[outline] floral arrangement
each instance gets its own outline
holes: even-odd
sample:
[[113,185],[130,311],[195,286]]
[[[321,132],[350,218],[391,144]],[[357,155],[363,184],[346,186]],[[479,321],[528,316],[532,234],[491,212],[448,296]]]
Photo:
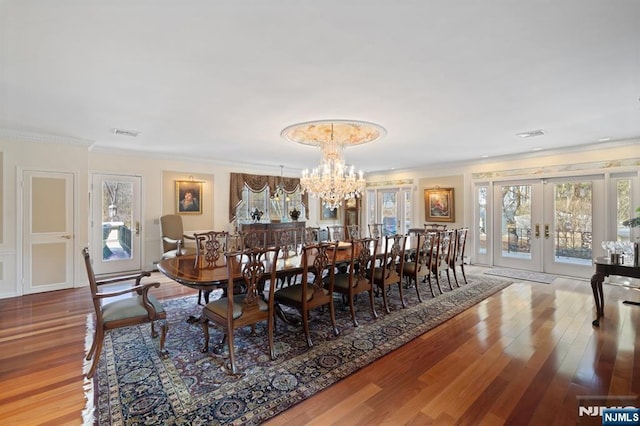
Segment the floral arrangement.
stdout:
[[629,219],[623,222],[623,226],[627,226],[631,228],[638,227],[640,227],[640,207],[636,208],[637,217]]
[[261,209],[260,211],[257,207],[253,209],[250,214],[251,218],[256,222],[258,222],[261,218],[264,213]]
[[289,212],[289,214],[292,220],[297,221],[301,213],[298,209],[294,207],[294,209]]

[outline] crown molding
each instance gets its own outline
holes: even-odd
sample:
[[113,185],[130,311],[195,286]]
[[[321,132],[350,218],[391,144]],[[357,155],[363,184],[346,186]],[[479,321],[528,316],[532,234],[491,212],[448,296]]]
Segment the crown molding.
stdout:
[[44,134],[35,132],[31,132],[0,128],[0,139],[6,139],[18,141],[42,143],[49,143],[66,144],[87,146],[90,147],[95,141],[86,140],[72,137],[56,135]]
[[577,145],[567,147],[552,149],[530,152],[524,152],[478,159],[445,162],[437,164],[429,164],[408,168],[398,168],[391,170],[369,171],[367,175],[379,175],[416,172],[422,171],[426,169],[433,170],[449,169],[459,167],[465,167],[503,161],[518,160],[545,157],[554,155],[614,148],[619,147],[634,146],[640,144],[640,137],[626,139]]

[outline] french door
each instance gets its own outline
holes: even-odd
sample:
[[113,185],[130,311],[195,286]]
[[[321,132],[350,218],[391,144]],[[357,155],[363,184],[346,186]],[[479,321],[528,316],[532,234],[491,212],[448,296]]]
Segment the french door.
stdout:
[[[389,235],[402,234],[406,233],[411,225],[412,213],[413,206],[412,201],[412,188],[401,187],[371,190],[367,191],[366,210],[366,214],[367,224],[382,223],[382,235]],[[367,233],[363,231],[363,236]]]
[[93,173],[92,178],[92,194],[91,207],[92,211],[91,230],[91,249],[94,271],[97,275],[141,270],[142,260],[141,249],[141,176],[118,175]]
[[501,182],[495,183],[493,193],[494,229],[493,234],[494,264],[500,266],[579,277],[589,277],[592,273],[593,241],[601,241],[604,236],[604,182],[603,176],[583,176],[577,177]]

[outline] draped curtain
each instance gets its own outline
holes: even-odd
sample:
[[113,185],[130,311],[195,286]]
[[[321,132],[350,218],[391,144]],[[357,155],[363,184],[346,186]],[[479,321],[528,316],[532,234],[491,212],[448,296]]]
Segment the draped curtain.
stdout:
[[[229,214],[229,222],[233,221],[236,216],[236,210],[242,199],[242,192],[245,185],[255,192],[259,192],[268,187],[273,191],[281,181],[282,182],[285,193],[293,193],[300,187],[300,179],[275,176],[258,175],[238,173],[230,173],[230,191]],[[309,218],[308,199],[308,194],[306,191],[302,196],[302,203],[305,208],[305,214],[307,220]]]

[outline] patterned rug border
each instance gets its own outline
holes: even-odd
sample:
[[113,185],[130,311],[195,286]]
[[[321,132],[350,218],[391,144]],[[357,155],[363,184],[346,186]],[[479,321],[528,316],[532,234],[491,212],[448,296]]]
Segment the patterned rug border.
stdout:
[[517,279],[536,282],[547,284],[551,284],[557,277],[557,276],[551,274],[528,271],[515,269],[501,268],[495,268],[487,270],[483,274],[502,277],[506,278]]
[[[333,339],[319,343],[309,350],[289,359],[281,360],[267,368],[257,367],[258,373],[247,374],[241,381],[243,390],[259,392],[267,383],[278,390],[284,390],[276,397],[264,398],[252,406],[247,406],[247,411],[239,417],[224,419],[229,424],[257,424],[267,420],[350,375],[380,358],[486,299],[510,285],[514,281],[497,279],[486,282],[479,276],[469,276],[469,284],[400,310],[395,310],[389,315],[379,311],[380,318],[368,322]],[[221,384],[212,391],[196,396],[192,395],[171,358],[163,358],[154,350],[149,350],[149,355],[163,386],[167,401],[175,414],[174,424],[190,424],[196,419],[204,419],[209,411],[223,410],[225,404],[233,404],[233,397],[238,389],[238,380],[230,380]],[[84,412],[84,424],[128,424],[122,414],[121,397],[107,396],[110,416],[110,423],[103,423],[93,405],[100,407],[100,398],[98,382],[98,372],[87,389],[87,407]],[[109,332],[105,338],[104,351],[98,370],[106,373],[108,384],[106,389],[118,389],[116,366],[112,358],[113,343]],[[325,371],[320,371],[315,379],[301,383],[294,373],[308,364],[318,360],[330,362]],[[363,346],[362,354],[335,367],[330,364],[332,353],[340,353],[340,348]],[[386,338],[392,330],[397,330],[397,335],[380,344],[364,347],[370,343],[368,336],[384,330]],[[157,339],[152,339],[143,325],[137,328],[147,350],[157,346]],[[195,305],[195,295],[164,300],[169,312],[173,304],[179,304],[192,298]],[[205,356],[200,367],[205,369],[211,360]],[[296,385],[288,390],[287,378]],[[428,315],[428,321],[416,323],[411,321],[417,321]],[[468,289],[479,286],[475,293]],[[431,317],[429,311],[439,312]],[[442,309],[432,309],[438,304]],[[479,282],[473,283],[475,277]],[[408,321],[411,327],[405,326]],[[215,364],[208,368],[216,368]]]

